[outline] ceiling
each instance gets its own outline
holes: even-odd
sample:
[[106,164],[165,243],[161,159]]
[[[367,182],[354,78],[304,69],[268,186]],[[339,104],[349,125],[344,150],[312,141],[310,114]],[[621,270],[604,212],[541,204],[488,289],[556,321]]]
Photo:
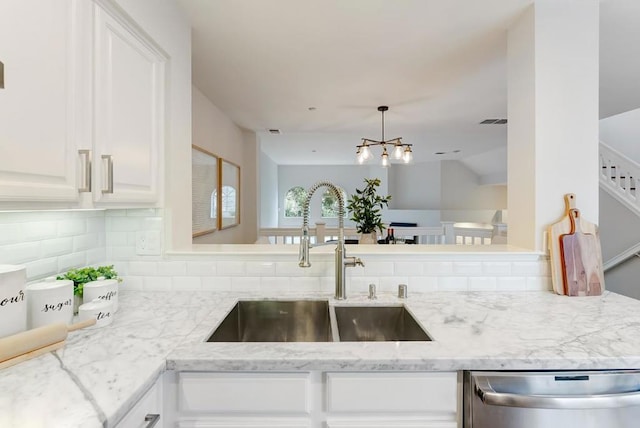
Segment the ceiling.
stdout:
[[[496,170],[506,170],[506,125],[479,125],[486,118],[506,118],[506,29],[534,0],[179,0],[193,25],[193,83],[239,126],[256,131],[260,136],[262,149],[278,164],[355,164],[355,146],[364,137],[378,140],[381,136],[381,117],[376,106],[387,105],[391,108],[385,115],[385,138],[403,136],[403,142],[413,144],[416,162],[458,158],[482,175],[490,175]],[[640,38],[636,17],[640,17],[640,0],[601,0],[601,7],[601,117],[640,107],[640,64],[636,64],[640,48],[632,43],[621,43],[624,37]],[[280,135],[269,134],[268,129],[280,129]]]

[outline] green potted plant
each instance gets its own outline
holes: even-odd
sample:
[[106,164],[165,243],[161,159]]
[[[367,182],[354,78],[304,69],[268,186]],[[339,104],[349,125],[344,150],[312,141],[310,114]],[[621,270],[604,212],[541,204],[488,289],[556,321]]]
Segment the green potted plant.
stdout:
[[58,280],[71,280],[74,284],[74,308],[76,313],[78,307],[82,302],[84,284],[92,281],[96,281],[99,277],[103,277],[106,279],[115,279],[122,283],[122,278],[120,278],[115,270],[113,265],[106,265],[108,266],[90,267],[85,267],[71,270],[61,275],[56,276]]
[[356,231],[361,234],[360,243],[377,243],[376,229],[382,233],[385,227],[382,221],[381,210],[387,206],[392,197],[389,195],[383,197],[377,194],[376,188],[380,186],[381,181],[377,178],[369,179],[364,178],[366,185],[364,189],[356,189],[356,193],[352,195],[348,200],[347,209],[351,215],[349,219],[356,223]]

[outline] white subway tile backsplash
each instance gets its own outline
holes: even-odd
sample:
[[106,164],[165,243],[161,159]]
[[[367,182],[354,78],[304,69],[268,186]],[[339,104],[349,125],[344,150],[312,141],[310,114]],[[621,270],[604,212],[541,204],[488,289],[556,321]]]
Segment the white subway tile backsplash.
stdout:
[[406,262],[402,261],[394,262],[394,272],[399,275],[410,276],[418,276],[423,275],[424,271],[424,263],[418,261]]
[[[124,276],[122,283],[119,284],[119,290],[122,291],[131,290],[140,291],[144,290],[144,277],[138,277],[134,276],[128,277]],[[119,273],[121,272],[117,270]]]
[[25,240],[24,239],[23,224],[11,224],[0,224],[0,246],[10,244],[19,243]]
[[58,272],[65,272],[71,269],[83,267],[87,265],[85,252],[79,252],[77,253],[72,253],[64,255],[58,257]]
[[512,263],[508,262],[483,262],[483,273],[487,275],[511,275],[511,269]]
[[551,281],[551,278],[547,276],[541,277],[526,277],[526,285],[525,287],[527,291],[550,291],[553,289]]
[[308,269],[299,267],[297,261],[289,261],[285,262],[276,262],[275,266],[276,270],[276,275],[281,276],[298,277],[305,276],[305,271]]
[[53,221],[38,221],[29,223],[27,227],[23,227],[24,237],[26,241],[33,241],[54,238],[57,236],[57,222]]
[[188,261],[186,265],[187,269],[187,275],[198,276],[212,276],[216,275],[217,271],[217,267],[215,262],[200,262]]
[[443,261],[445,262],[425,262],[425,274],[430,275],[437,275],[435,276],[444,275],[453,275],[453,262]]
[[158,276],[158,271],[157,264],[156,262],[134,261],[130,261],[129,264],[128,275],[149,276]]
[[482,274],[482,262],[453,262],[453,273],[456,275],[478,275]]
[[172,277],[166,277],[148,276],[144,277],[144,281],[143,286],[145,291],[169,291],[173,290]]
[[[78,235],[86,233],[87,229],[86,223],[84,220],[72,219],[67,219],[58,221],[58,236],[62,237],[66,237]],[[104,230],[104,223],[102,218],[96,218],[102,225],[102,230]]]
[[287,277],[264,276],[260,278],[260,284],[261,290],[265,291],[288,291],[290,288],[290,284],[291,280]]
[[207,277],[202,277],[201,280],[203,290],[216,291],[231,291],[231,277],[213,276]]
[[218,275],[225,276],[244,276],[246,273],[246,262],[242,261],[218,261],[217,264],[217,271]]
[[527,281],[525,277],[497,277],[497,291],[522,291],[526,290]]
[[106,237],[106,245],[111,246],[120,246],[135,245],[135,242],[129,242],[129,236],[132,235],[127,232],[109,232]]
[[390,277],[380,277],[378,282],[377,291],[381,293],[389,293],[397,295],[398,287],[399,284],[408,284],[409,280],[409,276],[394,276]]
[[83,251],[94,248],[99,246],[99,235],[95,233],[87,233],[89,234],[84,234],[73,237],[73,251],[76,252]]
[[202,289],[202,282],[199,277],[185,276],[173,276],[172,278],[173,286],[173,290],[182,290],[193,291]]
[[58,260],[55,256],[51,258],[41,259],[26,263],[25,262],[27,278],[30,280],[32,280],[54,276],[59,273],[58,268]]
[[134,217],[106,217],[106,226],[109,231],[124,232],[134,232],[142,229],[143,219]]
[[443,291],[466,291],[469,289],[468,278],[460,276],[439,276],[438,279],[438,290]]
[[275,275],[275,262],[269,262],[247,261],[245,265],[246,271],[246,276],[271,276]]
[[158,217],[153,217],[155,218],[144,218],[142,222],[142,228],[141,230],[151,231],[156,230],[162,230],[162,219]]
[[164,261],[166,262],[157,263],[157,275],[164,276],[185,276],[187,273],[187,262],[183,261]]
[[5,264],[20,264],[40,259],[41,250],[41,242],[26,242],[28,243],[11,244],[0,247],[0,263]]
[[480,276],[474,277],[469,278],[469,291],[493,291],[497,289],[497,281],[496,277],[484,276]]
[[260,290],[260,277],[231,277],[231,291],[236,292],[255,292]]
[[289,286],[289,290],[293,292],[320,292],[320,277],[301,277],[299,278],[292,278]]
[[408,293],[416,292],[420,293],[425,292],[438,291],[438,277],[418,276],[420,277],[409,277],[408,282]]
[[[367,263],[365,260],[364,275],[367,276],[388,276],[394,274],[394,262],[383,262]],[[358,269],[357,268],[352,269]]]
[[41,242],[41,256],[44,258],[61,255],[72,253],[74,248],[73,241],[74,238],[70,237],[64,237],[66,238],[46,239]]
[[548,263],[532,262],[512,262],[512,275],[521,275],[525,276],[529,275],[534,276],[539,276],[548,275],[545,270],[545,268]]

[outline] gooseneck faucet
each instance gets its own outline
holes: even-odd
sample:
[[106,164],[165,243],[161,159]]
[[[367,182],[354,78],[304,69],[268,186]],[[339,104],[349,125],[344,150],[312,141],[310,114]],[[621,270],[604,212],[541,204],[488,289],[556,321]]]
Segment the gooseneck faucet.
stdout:
[[303,216],[302,235],[300,243],[299,258],[299,266],[304,268],[312,266],[309,259],[309,251],[313,246],[326,245],[322,243],[314,245],[311,245],[309,233],[309,205],[314,192],[321,187],[327,187],[334,194],[338,201],[339,208],[338,209],[339,229],[338,240],[335,251],[335,299],[342,300],[346,298],[345,278],[347,267],[364,266],[364,263],[358,257],[346,257],[346,252],[344,242],[344,200],[340,191],[334,184],[326,181],[320,181],[313,185],[308,191],[303,207]]

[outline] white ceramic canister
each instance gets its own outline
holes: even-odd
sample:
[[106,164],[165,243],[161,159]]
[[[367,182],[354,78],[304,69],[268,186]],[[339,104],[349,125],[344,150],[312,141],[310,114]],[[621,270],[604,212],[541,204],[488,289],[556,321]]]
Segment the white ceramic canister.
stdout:
[[0,338],[21,332],[27,330],[27,302],[25,294],[26,278],[26,270],[25,266],[19,265],[0,265]]
[[41,282],[27,285],[26,290],[28,311],[27,309],[27,324],[29,329],[35,328],[54,323],[61,323],[70,324],[73,318],[74,300],[74,292],[73,281],[69,280],[55,280],[55,277],[50,277]]
[[113,310],[115,313],[118,309],[118,281],[115,279],[106,279],[103,277],[99,277],[97,281],[94,281],[84,284],[83,293],[83,300],[88,302],[97,299],[108,300],[113,302]]
[[86,328],[97,328],[106,326],[112,323],[114,318],[113,301],[100,299],[95,299],[81,305],[80,306],[78,311],[79,321],[84,321],[90,319],[96,319],[96,323],[94,326]]

